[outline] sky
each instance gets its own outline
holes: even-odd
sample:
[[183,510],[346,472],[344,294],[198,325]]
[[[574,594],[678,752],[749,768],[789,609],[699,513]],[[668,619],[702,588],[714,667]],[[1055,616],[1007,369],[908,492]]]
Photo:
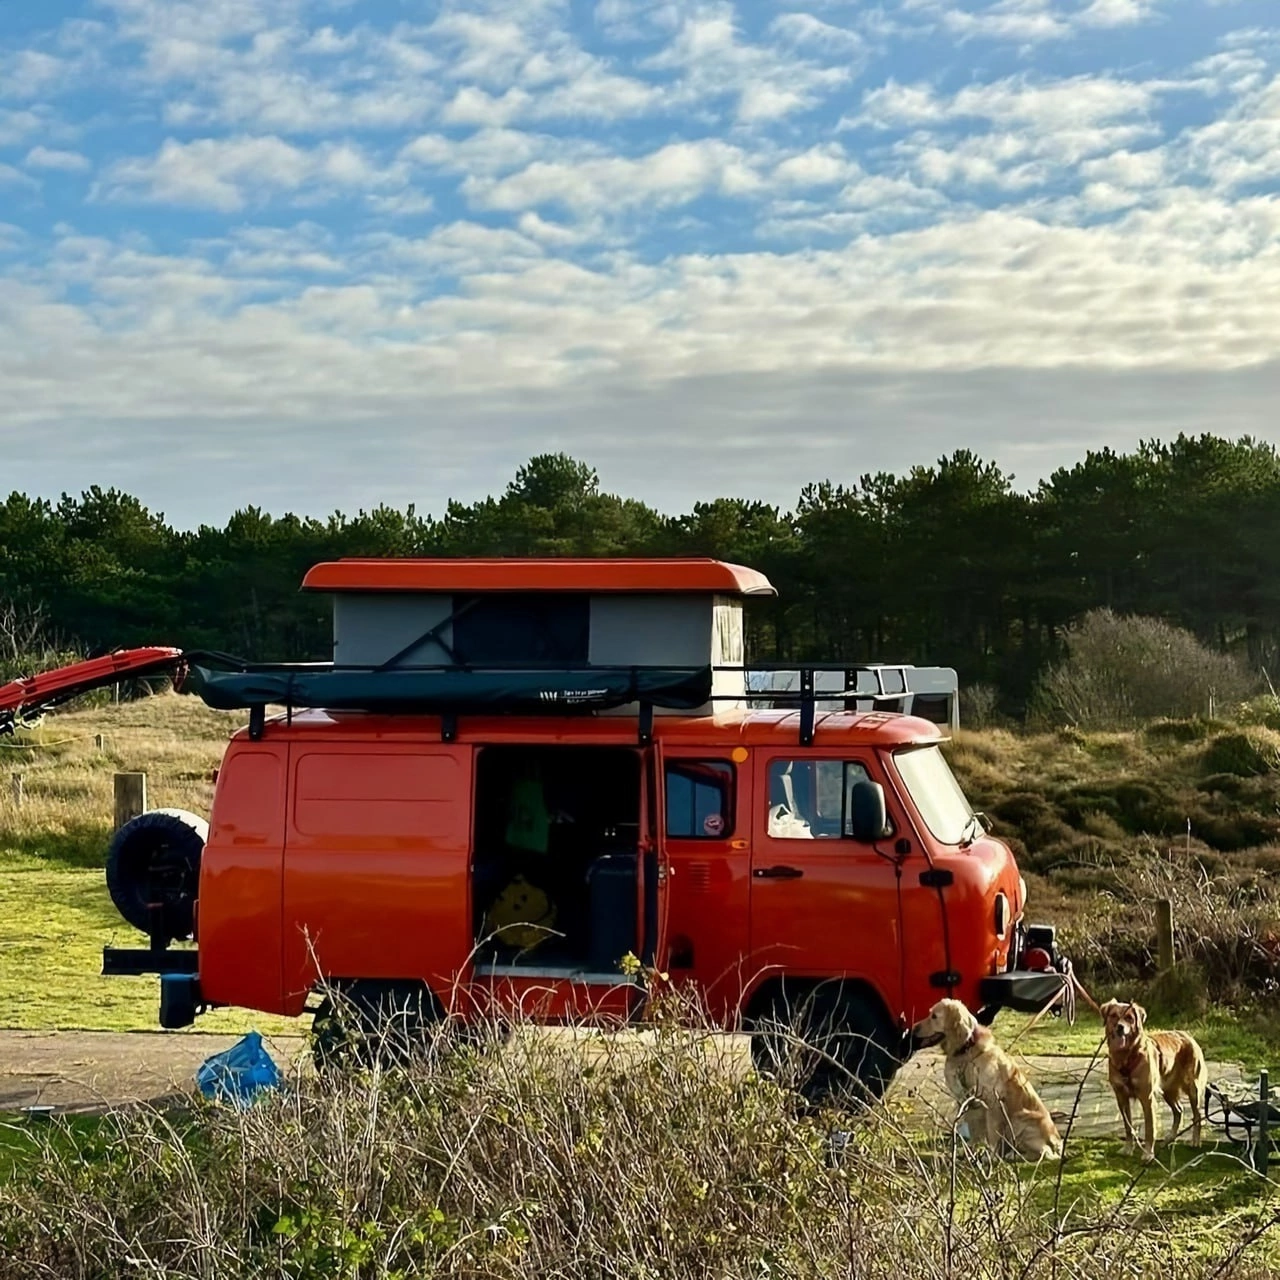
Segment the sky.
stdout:
[[497,493],[532,454],[561,449],[597,467],[604,486],[673,513],[720,495],[792,505],[803,483],[911,467],[963,447],[998,461],[1024,488],[1091,449],[1195,430],[1280,440],[1280,11],[1272,0],[692,0],[8,0],[0,17],[0,488],[54,497],[96,484],[126,489],[185,528],[251,505],[318,515],[386,503],[441,515],[445,502]]

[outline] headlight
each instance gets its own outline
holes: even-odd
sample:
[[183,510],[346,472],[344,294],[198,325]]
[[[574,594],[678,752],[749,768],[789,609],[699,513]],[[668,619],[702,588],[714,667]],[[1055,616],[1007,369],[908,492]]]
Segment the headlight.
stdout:
[[1009,905],[1006,896],[1002,893],[998,893],[995,898],[994,913],[994,924],[996,935],[999,939],[1004,939],[1009,923]]

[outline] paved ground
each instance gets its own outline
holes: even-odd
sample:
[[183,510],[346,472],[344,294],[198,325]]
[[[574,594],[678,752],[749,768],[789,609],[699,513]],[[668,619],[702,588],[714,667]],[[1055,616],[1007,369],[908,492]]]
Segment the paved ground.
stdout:
[[[51,1106],[60,1111],[86,1111],[159,1099],[192,1090],[195,1070],[206,1057],[235,1043],[237,1036],[154,1032],[121,1033],[72,1031],[50,1032],[0,1031],[0,1112],[13,1112],[29,1106]],[[1050,1110],[1064,1117],[1074,1109],[1073,1137],[1119,1136],[1119,1121],[1102,1061],[1089,1070],[1089,1058],[1034,1056],[1021,1060]],[[897,1077],[889,1101],[907,1124],[929,1125],[950,1121],[955,1110],[942,1085],[942,1057],[936,1050],[917,1055]],[[283,1036],[266,1042],[282,1068],[306,1052],[303,1039]],[[1238,1066],[1210,1062],[1210,1081],[1240,1080]],[[745,1066],[745,1044],[734,1036],[731,1057]]]

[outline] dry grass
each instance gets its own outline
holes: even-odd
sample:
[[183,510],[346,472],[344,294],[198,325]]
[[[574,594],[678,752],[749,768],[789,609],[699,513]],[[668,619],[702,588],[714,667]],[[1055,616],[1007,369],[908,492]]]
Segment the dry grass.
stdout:
[[991,816],[995,833],[1010,843],[1031,886],[1032,915],[1055,922],[1086,983],[1150,983],[1155,977],[1154,900],[1172,898],[1178,953],[1184,963],[1176,982],[1166,978],[1155,993],[1181,1012],[1204,1013],[1208,1004],[1274,1008],[1280,986],[1280,818],[1280,734],[1261,726],[1242,729],[1208,722],[1164,720],[1135,733],[961,733],[946,750],[973,803]]
[[1149,1169],[1106,1152],[1069,1150],[1064,1170],[994,1164],[946,1129],[927,1136],[902,1129],[891,1113],[801,1115],[792,1094],[767,1081],[723,1069],[700,1031],[667,1023],[638,1054],[632,1037],[601,1037],[588,1068],[566,1039],[524,1034],[467,1047],[438,1035],[425,1061],[406,1070],[373,1070],[317,1080],[303,1074],[243,1111],[202,1105],[185,1114],[145,1111],[108,1117],[94,1127],[55,1126],[10,1148],[16,1169],[0,1190],[0,1279],[37,1276],[294,1277],[591,1277],[831,1277],[1101,1280],[1119,1275],[1263,1277],[1277,1260],[1268,1232],[1277,1215],[1248,1173],[1219,1155],[1179,1153],[1172,1169]]

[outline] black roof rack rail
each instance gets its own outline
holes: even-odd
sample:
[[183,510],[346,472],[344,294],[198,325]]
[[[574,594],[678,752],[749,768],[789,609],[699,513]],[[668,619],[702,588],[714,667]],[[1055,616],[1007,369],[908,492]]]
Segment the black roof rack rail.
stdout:
[[[744,703],[750,708],[796,709],[799,713],[799,740],[804,747],[813,744],[818,712],[886,710],[920,716],[953,730],[958,727],[956,674],[952,669],[899,664],[775,661],[689,666],[528,663],[488,669],[441,664],[365,667],[338,666],[332,663],[254,664],[222,654],[190,655],[188,668],[205,703],[226,710],[249,708],[251,737],[262,736],[266,705],[282,705],[290,716],[297,707],[434,714],[442,716],[442,736],[449,742],[457,736],[459,715],[484,713],[580,714],[634,705],[639,708],[638,737],[642,743],[652,740],[654,708],[689,711],[715,704]],[[741,672],[744,689],[715,693],[715,675]]]

